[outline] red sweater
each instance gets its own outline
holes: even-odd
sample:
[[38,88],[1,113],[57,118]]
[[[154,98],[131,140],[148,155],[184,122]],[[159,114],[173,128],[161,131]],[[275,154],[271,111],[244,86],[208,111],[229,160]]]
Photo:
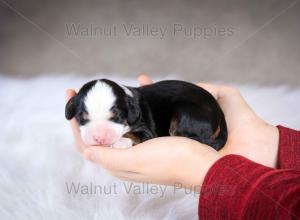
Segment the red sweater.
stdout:
[[280,134],[278,164],[278,169],[270,168],[256,163],[241,156],[235,155],[228,155],[218,160],[209,170],[204,180],[200,195],[198,213],[199,219],[203,220],[226,219],[234,220],[235,219],[253,219],[268,220],[281,219],[285,220],[292,219],[300,219],[300,131],[297,131],[279,126],[278,127]]

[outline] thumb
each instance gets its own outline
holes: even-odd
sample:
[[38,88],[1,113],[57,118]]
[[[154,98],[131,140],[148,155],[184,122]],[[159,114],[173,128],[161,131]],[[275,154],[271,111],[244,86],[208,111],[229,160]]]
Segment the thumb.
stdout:
[[67,90],[66,91],[65,96],[66,102],[70,100],[72,97],[76,95],[76,93],[73,89],[69,89]]
[[153,82],[149,76],[145,74],[142,74],[138,76],[138,81],[141,86],[152,84]]
[[136,156],[136,152],[134,148],[124,149],[120,149],[104,147],[89,147],[83,151],[84,158],[94,163],[101,165],[106,169],[113,171],[123,171],[136,172],[137,164]]

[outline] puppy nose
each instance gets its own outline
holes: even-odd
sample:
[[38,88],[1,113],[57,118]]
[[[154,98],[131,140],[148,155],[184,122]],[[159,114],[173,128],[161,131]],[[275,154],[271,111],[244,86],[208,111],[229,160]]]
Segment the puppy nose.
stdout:
[[115,141],[116,137],[115,131],[110,128],[104,128],[100,127],[94,131],[93,132],[90,137],[95,143],[103,146],[107,146],[111,145]]
[[102,138],[98,136],[94,135],[93,138],[95,142],[101,145],[105,144],[105,140]]

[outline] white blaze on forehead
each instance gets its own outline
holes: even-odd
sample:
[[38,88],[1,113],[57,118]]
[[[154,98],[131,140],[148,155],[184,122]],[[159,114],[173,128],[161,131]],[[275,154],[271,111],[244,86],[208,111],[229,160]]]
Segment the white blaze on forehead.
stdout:
[[89,115],[90,120],[103,120],[107,119],[111,116],[111,112],[110,110],[112,106],[113,106],[116,99],[111,87],[107,84],[104,82],[100,81],[99,80],[89,92],[88,92],[84,102],[86,107],[86,109]]

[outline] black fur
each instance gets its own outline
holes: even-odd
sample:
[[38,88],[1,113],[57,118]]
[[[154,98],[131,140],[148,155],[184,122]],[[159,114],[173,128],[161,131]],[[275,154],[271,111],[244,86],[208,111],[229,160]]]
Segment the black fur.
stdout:
[[[181,81],[171,80],[158,82],[153,84],[136,88],[130,87],[126,87],[133,93],[133,97],[127,95],[119,85],[107,79],[101,79],[106,83],[111,86],[116,98],[115,104],[111,110],[114,114],[114,118],[109,119],[117,123],[126,124],[130,127],[132,133],[137,136],[143,141],[156,137],[165,136],[170,136],[171,120],[174,126],[172,129],[171,135],[188,137],[213,147],[217,150],[221,149],[225,145],[227,138],[227,128],[224,115],[220,107],[217,102],[211,94],[205,90],[193,84]],[[69,101],[66,106],[66,118],[70,119],[75,116],[80,125],[84,125],[82,118],[82,113],[86,112],[83,99],[96,82],[92,81],[84,85],[76,96]]]
[[[227,128],[224,115],[220,107],[217,102],[211,94],[205,90],[193,84],[181,81],[168,80],[137,88],[137,90],[149,107],[148,111],[152,113],[155,129],[157,136],[169,136],[170,123],[172,119],[177,121],[174,135],[188,137],[205,144],[209,145],[218,150],[222,148],[225,144],[227,139]],[[211,138],[217,130],[219,126],[220,130],[220,133],[215,139]]]
[[89,121],[84,119],[83,114],[85,113],[89,114],[88,113],[86,110],[84,103],[84,99],[90,89],[96,84],[97,80],[93,80],[93,81],[86,83],[80,90],[77,95],[71,98],[67,103],[65,109],[65,115],[66,119],[70,120],[71,119],[75,116],[76,119],[79,124],[79,125],[83,125],[87,123]]

